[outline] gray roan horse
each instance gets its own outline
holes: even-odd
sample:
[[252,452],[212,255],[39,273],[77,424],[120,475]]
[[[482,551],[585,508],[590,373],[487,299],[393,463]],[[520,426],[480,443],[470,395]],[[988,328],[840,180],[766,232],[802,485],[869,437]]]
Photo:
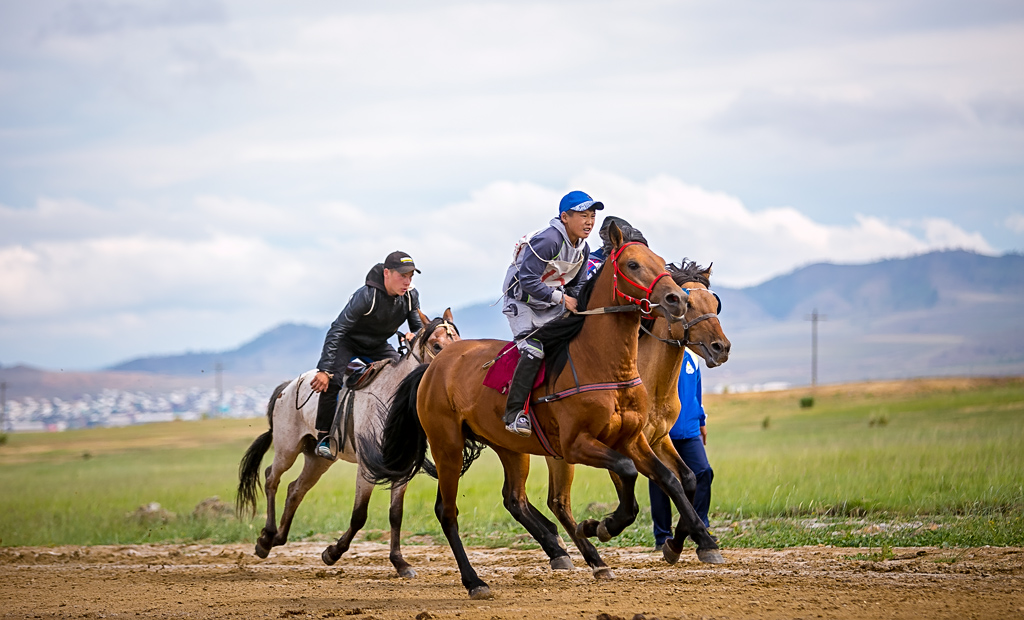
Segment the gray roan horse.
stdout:
[[[266,470],[267,521],[256,542],[255,555],[265,559],[273,546],[285,545],[294,515],[304,496],[334,462],[314,455],[318,401],[308,385],[316,370],[309,370],[296,379],[277,386],[270,397],[267,413],[270,429],[255,439],[241,460],[236,505],[238,514],[255,514],[261,461],[271,444],[275,446],[274,461]],[[322,560],[332,566],[349,547],[354,536],[365,524],[369,499],[374,487],[363,474],[363,460],[354,446],[378,444],[384,416],[399,384],[413,369],[423,363],[430,363],[438,352],[460,338],[448,308],[442,316],[432,321],[420,312],[424,326],[410,343],[409,352],[399,361],[384,368],[370,386],[355,392],[352,412],[354,437],[339,448],[339,458],[358,464],[354,505],[349,528],[337,541],[322,552]],[[400,537],[405,485],[396,485],[392,488],[389,518],[391,527],[390,560],[401,577],[413,577],[417,573],[401,556]],[[276,493],[282,476],[294,463],[300,453],[304,455],[303,471],[289,486],[279,528],[276,522]],[[357,439],[371,437],[373,441],[361,442]]]

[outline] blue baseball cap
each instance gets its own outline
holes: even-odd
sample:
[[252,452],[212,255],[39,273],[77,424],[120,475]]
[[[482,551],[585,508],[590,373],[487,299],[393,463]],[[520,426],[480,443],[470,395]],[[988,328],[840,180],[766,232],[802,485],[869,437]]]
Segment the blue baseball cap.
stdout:
[[567,194],[561,199],[559,209],[559,214],[569,211],[586,211],[592,209],[601,211],[604,207],[603,202],[595,201],[587,194],[581,191],[572,191]]

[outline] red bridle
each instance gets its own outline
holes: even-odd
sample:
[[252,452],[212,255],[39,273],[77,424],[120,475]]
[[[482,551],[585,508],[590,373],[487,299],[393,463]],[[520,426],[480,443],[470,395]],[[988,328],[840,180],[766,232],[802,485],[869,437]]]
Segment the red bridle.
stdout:
[[[618,264],[618,258],[626,247],[633,245],[644,245],[639,242],[629,242],[624,244],[613,254],[611,258],[614,270],[613,275],[613,289],[616,295],[625,299],[632,303],[637,305],[642,313],[646,315],[650,314],[652,310],[652,305],[650,299],[653,289],[662,277],[671,277],[668,271],[664,271],[656,277],[648,287],[645,287],[640,284],[635,282],[619,269]],[[620,274],[625,281],[646,293],[644,299],[639,299],[622,292],[619,288],[617,283],[617,279]]]

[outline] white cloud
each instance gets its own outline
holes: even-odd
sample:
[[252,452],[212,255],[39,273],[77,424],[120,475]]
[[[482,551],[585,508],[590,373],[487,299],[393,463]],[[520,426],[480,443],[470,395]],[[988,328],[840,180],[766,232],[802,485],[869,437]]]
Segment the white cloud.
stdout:
[[1006,218],[1005,223],[1006,227],[1017,233],[1024,233],[1024,214],[1016,212],[1011,214]]
[[[714,261],[716,282],[731,286],[750,285],[814,261],[862,262],[947,248],[993,252],[982,236],[938,218],[896,223],[858,214],[845,225],[827,225],[814,221],[792,206],[752,211],[737,197],[703,189],[666,175],[639,182],[593,170],[556,189],[525,182],[493,182],[463,200],[434,210],[384,213],[340,202],[278,205],[239,198],[206,195],[169,209],[128,202],[105,209],[76,200],[42,200],[32,209],[0,208],[0,275],[0,341],[7,356],[29,329],[39,341],[53,338],[94,343],[81,349],[110,362],[110,332],[122,328],[133,334],[138,355],[156,350],[213,349],[232,346],[279,322],[297,320],[325,324],[333,318],[373,264],[395,249],[411,252],[424,273],[416,277],[426,308],[435,309],[497,299],[513,245],[521,235],[548,225],[565,190],[581,188],[607,204],[604,213],[622,216],[644,232],[655,251],[671,262],[687,257],[704,264]],[[595,233],[590,240],[593,247],[600,243]]]

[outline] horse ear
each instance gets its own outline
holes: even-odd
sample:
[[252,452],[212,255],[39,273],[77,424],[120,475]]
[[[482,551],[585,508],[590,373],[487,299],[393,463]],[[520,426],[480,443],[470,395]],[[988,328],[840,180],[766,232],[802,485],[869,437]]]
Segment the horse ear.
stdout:
[[712,274],[712,270],[713,262],[708,265],[706,269],[702,274],[703,275],[709,279]]
[[444,312],[442,316],[446,321],[452,322],[453,321],[453,317],[450,306]]
[[430,323],[430,319],[418,308],[417,307],[417,311],[421,321],[424,327]]
[[613,251],[619,249],[623,244],[623,236],[621,230],[615,222],[612,222],[609,226],[607,232],[607,236],[613,248]]

